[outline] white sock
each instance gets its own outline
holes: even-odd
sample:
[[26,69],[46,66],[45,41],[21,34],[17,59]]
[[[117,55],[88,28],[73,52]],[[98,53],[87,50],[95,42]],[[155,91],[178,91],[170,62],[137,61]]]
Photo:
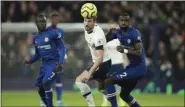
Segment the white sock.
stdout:
[[[93,97],[91,93],[91,90],[89,86],[85,83],[80,82],[76,82],[76,84],[80,90],[82,95],[83,95],[88,104],[89,107],[95,107],[95,105]],[[86,94],[87,94],[87,95],[86,96]]]

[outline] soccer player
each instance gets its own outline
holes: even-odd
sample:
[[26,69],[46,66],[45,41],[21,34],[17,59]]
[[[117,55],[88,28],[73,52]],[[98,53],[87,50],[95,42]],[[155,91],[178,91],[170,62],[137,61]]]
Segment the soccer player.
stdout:
[[[120,45],[120,41],[117,39],[113,39],[115,40],[112,40],[107,43],[107,47],[109,51],[109,55],[111,59],[112,63],[111,69],[109,73],[110,74],[115,72],[119,72],[123,70],[128,64],[127,60],[128,61],[126,54],[123,54],[117,51],[116,47]],[[109,23],[109,27],[110,29],[117,28],[118,26],[116,22],[110,21]],[[107,100],[105,94],[103,98],[103,102],[101,106],[109,106],[109,102]],[[118,101],[118,105],[121,106],[125,106],[126,104],[119,96],[119,100],[117,97]],[[120,91],[120,87],[116,85],[116,90],[118,94]]]
[[[82,72],[76,79],[76,84],[79,89],[80,89],[81,93],[87,102],[88,104],[88,106],[93,107],[95,106],[94,100],[92,96],[90,87],[86,84],[89,79],[93,79],[97,81],[98,83],[98,89],[101,90],[104,88],[104,81],[106,77],[107,71],[108,73],[111,67],[111,60],[108,54],[108,51],[106,45],[106,40],[105,35],[103,31],[96,23],[96,17],[95,17],[87,19],[86,17],[84,20],[85,39],[87,43],[90,50],[93,62],[93,65],[87,69]],[[106,92],[101,91],[102,93],[106,93],[108,99],[112,106],[113,107],[117,107],[116,94],[114,85],[110,84],[111,85],[107,84],[106,87]]]
[[27,66],[33,63],[39,59],[42,58],[42,63],[38,77],[34,85],[38,87],[38,92],[41,98],[47,107],[53,107],[53,101],[52,103],[53,98],[52,89],[52,85],[56,80],[56,72],[59,72],[62,68],[62,64],[63,62],[60,57],[60,52],[58,47],[58,41],[62,39],[62,35],[60,32],[54,31],[46,30],[46,17],[43,15],[41,14],[36,17],[36,25],[38,29],[39,32],[34,35],[33,37],[33,41],[35,48],[35,55],[33,56],[28,60],[23,61],[23,63]]
[[139,79],[143,77],[146,73],[147,69],[146,70],[146,65],[144,51],[142,44],[140,32],[136,29],[132,27],[130,27],[130,16],[126,13],[124,13],[119,16],[119,28],[117,29],[112,29],[108,32],[106,36],[108,42],[109,41],[114,39],[118,39],[121,43],[123,45],[117,46],[117,50],[121,53],[123,53],[127,54],[129,62],[129,64],[125,69],[124,71],[113,73],[109,78],[105,80],[105,84],[111,84],[109,83],[116,84],[117,84],[121,86],[121,89],[120,96],[126,103],[132,107],[140,107],[140,106],[136,100],[130,95],[130,92],[133,90],[137,83]]
[[[52,30],[50,31],[55,30],[58,32],[62,34],[61,40],[60,38],[58,41],[58,50],[60,50],[60,56],[61,64],[64,64],[66,49],[63,41],[64,37],[64,33],[63,29],[57,27],[57,25],[59,22],[61,18],[61,16],[59,12],[53,12],[50,17],[51,19],[51,26],[48,27],[47,30]],[[56,79],[55,87],[56,87],[57,100],[56,105],[59,106],[65,106],[63,102],[62,101],[62,93],[63,89],[62,91],[63,86],[62,82],[61,77],[64,71],[63,69],[59,72],[57,72]],[[41,106],[45,105],[44,104],[42,100],[41,102]]]

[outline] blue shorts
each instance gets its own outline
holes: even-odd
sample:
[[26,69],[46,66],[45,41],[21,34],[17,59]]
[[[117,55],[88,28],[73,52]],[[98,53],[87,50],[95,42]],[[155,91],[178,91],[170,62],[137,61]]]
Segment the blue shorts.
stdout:
[[40,71],[37,79],[35,83],[35,86],[40,87],[44,86],[43,85],[43,82],[49,82],[51,85],[54,81],[55,83],[56,75],[56,63],[50,63],[52,64],[43,65],[40,67]]
[[120,85],[118,86],[122,87],[121,89],[121,93],[123,93],[127,95],[129,95],[132,90],[134,89],[137,84],[138,80],[144,76],[146,72],[146,65],[142,64],[135,67],[133,67],[129,66],[124,69],[122,65],[123,64],[118,64],[116,65],[112,65],[111,70],[108,76],[109,77],[113,77],[115,81],[114,82],[114,83]]
[[[108,61],[101,63],[101,64],[97,70],[93,72],[95,73],[92,74],[92,78],[96,80],[105,80],[107,77],[107,73],[110,71],[111,67],[111,60],[108,60]],[[90,66],[90,67],[85,70],[89,71],[92,66]]]
[[112,74],[114,75],[112,75],[116,81],[129,80],[137,80],[144,76],[146,73],[147,69],[145,64],[140,64],[140,65],[133,67],[129,66],[127,67],[122,71],[116,72]]

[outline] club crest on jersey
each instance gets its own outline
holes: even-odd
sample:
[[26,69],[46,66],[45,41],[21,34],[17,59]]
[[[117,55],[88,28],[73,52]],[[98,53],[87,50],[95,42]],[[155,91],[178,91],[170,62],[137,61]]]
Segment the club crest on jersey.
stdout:
[[98,40],[97,44],[100,45],[104,44],[103,43],[103,40]]
[[139,36],[136,38],[139,40],[141,40],[141,37]]
[[46,37],[44,40],[46,42],[50,41],[48,40],[50,39]]
[[131,40],[129,39],[127,41],[129,45],[131,42]]

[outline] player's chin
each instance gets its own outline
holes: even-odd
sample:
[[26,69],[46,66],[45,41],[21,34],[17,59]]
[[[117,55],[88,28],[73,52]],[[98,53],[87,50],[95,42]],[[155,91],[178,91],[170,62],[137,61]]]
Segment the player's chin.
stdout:
[[43,30],[45,28],[41,26],[38,27],[39,30]]
[[129,27],[127,26],[122,26],[119,28],[123,29],[127,29]]
[[119,27],[123,28],[126,28],[128,26],[125,25],[123,25]]
[[87,27],[86,26],[85,30],[88,31],[91,29]]

